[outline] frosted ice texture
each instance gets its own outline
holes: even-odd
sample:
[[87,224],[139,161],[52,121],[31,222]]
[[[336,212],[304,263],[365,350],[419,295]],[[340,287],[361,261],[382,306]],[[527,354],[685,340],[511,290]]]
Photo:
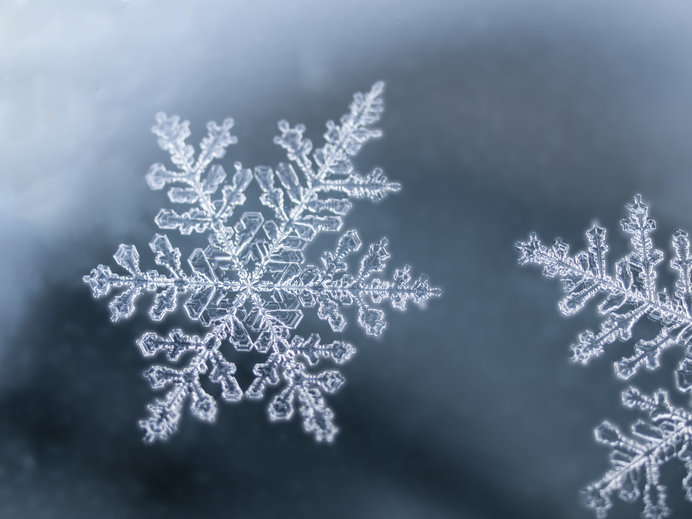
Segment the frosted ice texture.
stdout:
[[[136,246],[121,244],[113,258],[125,273],[117,273],[101,264],[83,278],[97,298],[117,292],[108,305],[112,322],[130,317],[135,311],[135,300],[143,291],[155,294],[148,315],[157,322],[182,302],[188,318],[201,322],[209,331],[202,335],[190,335],[177,328],[164,336],[146,331],[136,342],[145,357],[157,357],[162,361],[144,372],[153,390],[165,390],[165,394],[148,405],[148,416],[139,422],[146,442],[166,440],[177,430],[186,402],[193,416],[204,422],[214,422],[217,412],[217,397],[226,402],[263,399],[266,393],[278,388],[267,407],[270,421],[291,420],[297,404],[305,430],[318,441],[332,442],[337,431],[333,414],[323,395],[337,391],[345,379],[336,369],[315,370],[324,361],[342,365],[356,352],[351,344],[338,340],[325,342],[316,332],[303,338],[294,332],[306,308],[316,308],[318,317],[326,321],[334,332],[341,332],[346,325],[343,307],[355,306],[359,325],[371,336],[381,335],[386,325],[382,304],[387,301],[397,310],[404,310],[410,300],[420,306],[441,291],[430,286],[425,275],[414,279],[409,266],[396,269],[390,279],[383,277],[390,256],[386,237],[364,248],[355,229],[343,233],[333,251],[323,252],[320,265],[307,265],[302,251],[321,231],[338,232],[354,198],[378,201],[401,188],[377,168],[366,174],[357,173],[351,160],[364,144],[382,133],[371,126],[378,121],[383,110],[382,94],[384,86],[380,81],[366,94],[358,93],[338,124],[328,120],[324,146],[314,149],[311,141],[303,136],[306,127],[280,120],[274,142],[286,151],[289,161],[274,168],[259,165],[252,171],[236,163],[231,176],[214,160],[223,158],[228,146],[238,141],[231,133],[233,119],[207,125],[208,134],[201,142],[199,155],[186,141],[190,134],[188,121],[158,113],[153,130],[161,148],[169,153],[174,170],[160,163],[152,165],[145,179],[153,190],[168,189],[168,197],[176,209],[162,208],[154,220],[160,229],[187,235],[201,232],[208,237],[208,246],[192,250],[184,269],[180,250],[172,245],[167,234],[155,234],[149,245],[158,268],[143,271]],[[236,365],[228,359],[228,354],[253,350],[265,356],[253,367],[254,379],[243,392],[236,378]],[[239,212],[246,200],[245,191],[253,180],[259,185],[264,212]],[[361,256],[357,270],[350,272],[348,260],[357,253]],[[208,392],[202,377],[219,386],[216,392]]]
[[[661,352],[670,346],[679,345],[684,349],[684,356],[675,373],[676,386],[680,391],[689,392],[692,386],[692,259],[688,234],[680,230],[673,235],[670,266],[677,277],[672,291],[660,290],[657,281],[657,267],[664,259],[663,251],[655,248],[651,236],[656,224],[649,216],[649,209],[638,194],[626,207],[627,215],[620,223],[622,229],[630,238],[630,253],[615,262],[612,272],[607,266],[606,229],[594,224],[586,233],[587,249],[570,256],[568,245],[558,238],[552,246],[545,246],[533,232],[527,241],[515,244],[520,252],[519,264],[535,264],[542,267],[544,276],[561,280],[565,295],[558,305],[560,312],[566,316],[578,313],[590,300],[601,297],[597,309],[603,319],[598,331],[584,330],[570,348],[572,362],[584,364],[603,353],[605,346],[616,341],[631,341],[634,324],[646,317],[657,325],[656,337],[634,340],[633,354],[624,356],[615,362],[615,374],[622,379],[629,379],[643,368],[654,370],[660,367]],[[604,518],[612,505],[611,497],[615,495],[624,501],[631,502],[641,498],[644,504],[642,518],[658,519],[668,516],[670,511],[665,503],[665,489],[660,482],[660,467],[675,457],[684,463],[687,474],[682,483],[688,501],[692,501],[692,412],[671,406],[666,392],[660,389],[652,396],[643,395],[638,389],[631,387],[622,394],[625,407],[640,409],[647,417],[632,424],[630,436],[624,434],[607,420],[595,430],[596,441],[611,447],[610,470],[599,480],[591,484],[582,492],[587,506],[593,509],[599,518]]]

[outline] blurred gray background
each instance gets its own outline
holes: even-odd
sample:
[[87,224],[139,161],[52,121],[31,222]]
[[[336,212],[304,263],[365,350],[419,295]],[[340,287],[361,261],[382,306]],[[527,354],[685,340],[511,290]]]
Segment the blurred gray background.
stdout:
[[[592,310],[568,320],[557,315],[558,284],[517,266],[513,243],[535,229],[547,241],[558,235],[581,248],[583,231],[595,218],[610,229],[613,258],[627,246],[616,226],[626,202],[641,191],[658,221],[657,244],[665,250],[676,227],[692,228],[688,189],[692,188],[692,5],[682,1],[351,1],[75,1],[0,1],[0,400],[0,517],[7,518],[313,518],[591,518],[579,502],[578,489],[607,470],[607,450],[594,444],[591,429],[607,416],[625,428],[636,416],[618,406],[623,383],[613,379],[611,362],[627,348],[618,344],[591,367],[568,365],[568,346],[581,329],[599,324]],[[331,400],[342,430],[334,446],[315,445],[297,424],[268,424],[263,404],[224,406],[214,427],[187,420],[169,444],[144,447],[136,424],[150,395],[134,340],[150,326],[144,314],[116,326],[109,323],[105,303],[92,300],[80,277],[98,263],[108,263],[119,242],[136,243],[142,252],[155,230],[153,218],[166,197],[147,188],[143,177],[151,162],[166,160],[149,129],[158,110],[191,119],[194,143],[203,136],[204,122],[233,115],[240,140],[221,163],[275,164],[284,157],[272,142],[278,118],[307,123],[309,136],[319,143],[326,119],[339,117],[355,92],[382,78],[387,82],[384,138],[363,150],[356,163],[365,170],[378,165],[405,188],[378,205],[361,202],[347,219],[346,228],[358,228],[366,242],[388,235],[395,264],[411,263],[446,291],[426,309],[392,314],[383,340],[373,340],[351,325],[345,335],[360,351],[346,367],[347,385]],[[681,498],[682,466],[672,464],[663,470],[674,518],[690,517],[692,507]],[[670,350],[660,374],[641,374],[634,382],[644,389],[673,386],[670,371],[681,352]],[[616,503],[611,518],[636,517],[642,506]],[[336,239],[330,235],[310,250],[313,259]],[[161,329],[189,323],[169,317]],[[307,317],[303,330],[319,325]]]

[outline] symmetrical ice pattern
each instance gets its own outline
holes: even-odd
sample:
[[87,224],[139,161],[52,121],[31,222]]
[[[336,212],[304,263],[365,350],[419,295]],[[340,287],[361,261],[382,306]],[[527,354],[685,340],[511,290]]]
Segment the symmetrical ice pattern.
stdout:
[[[634,324],[645,317],[657,324],[658,332],[656,337],[636,340],[633,347],[634,353],[615,362],[615,374],[622,379],[629,379],[642,368],[653,370],[659,368],[662,350],[677,344],[684,348],[684,357],[674,375],[679,391],[688,392],[692,389],[692,259],[688,234],[679,230],[673,235],[670,265],[677,278],[672,292],[659,290],[657,282],[657,265],[663,261],[663,252],[654,247],[651,235],[655,228],[655,221],[649,218],[649,209],[638,194],[626,207],[627,215],[620,223],[623,231],[630,237],[630,252],[616,262],[612,272],[607,267],[606,229],[594,224],[586,233],[587,249],[570,256],[568,245],[558,238],[552,246],[545,246],[533,232],[527,241],[517,243],[520,264],[535,264],[541,266],[546,277],[560,279],[565,295],[558,305],[561,313],[566,316],[578,313],[592,298],[602,298],[597,308],[603,318],[599,331],[586,330],[571,347],[571,361],[584,364],[603,353],[605,346],[617,340],[630,341]],[[582,493],[586,504],[600,518],[605,518],[615,495],[627,503],[642,498],[644,506],[642,516],[646,519],[658,519],[669,516],[670,511],[665,503],[665,489],[660,482],[660,466],[675,458],[685,463],[687,474],[682,483],[688,500],[692,502],[692,411],[671,406],[667,393],[661,389],[651,396],[644,395],[636,388],[631,387],[623,393],[623,405],[642,411],[647,416],[633,424],[628,436],[609,422],[604,422],[594,431],[597,441],[610,447],[611,469],[599,480],[588,486]]]
[[[314,308],[336,333],[345,329],[344,307],[354,306],[359,324],[368,335],[381,335],[386,325],[382,304],[387,301],[397,310],[404,310],[410,301],[421,305],[441,291],[430,286],[426,276],[412,277],[409,265],[395,270],[390,280],[382,276],[390,256],[386,237],[364,249],[356,230],[342,233],[334,250],[323,253],[320,265],[307,264],[302,251],[321,231],[339,231],[354,199],[378,201],[401,188],[378,169],[364,175],[356,172],[351,159],[365,143],[382,134],[371,126],[378,121],[383,110],[383,83],[376,83],[367,94],[357,93],[339,124],[328,120],[324,146],[316,149],[304,135],[305,127],[280,120],[274,142],[286,150],[289,163],[280,163],[276,169],[260,165],[252,171],[236,162],[231,178],[214,159],[221,159],[236,139],[231,133],[233,120],[207,124],[208,135],[203,139],[196,159],[194,148],[185,141],[190,136],[189,122],[158,113],[153,130],[162,149],[168,152],[175,169],[156,163],[145,177],[152,190],[168,189],[168,199],[180,209],[161,209],[155,219],[158,228],[186,235],[204,233],[209,245],[192,250],[184,269],[180,250],[172,245],[167,234],[155,234],[149,245],[158,269],[142,270],[138,250],[132,245],[120,245],[113,258],[125,273],[114,273],[108,266],[100,265],[83,278],[97,298],[116,292],[109,305],[112,322],[130,317],[135,312],[135,300],[143,291],[155,294],[148,315],[157,322],[182,302],[188,317],[201,323],[209,331],[202,335],[190,335],[177,328],[164,336],[148,331],[136,341],[143,355],[163,359],[144,373],[153,389],[167,392],[148,405],[148,416],[139,422],[146,442],[168,439],[177,429],[186,402],[194,418],[213,423],[217,413],[217,400],[202,385],[202,376],[221,387],[216,391],[224,402],[237,402],[243,398],[258,400],[278,386],[267,407],[270,421],[291,420],[296,404],[303,421],[303,428],[317,440],[331,442],[337,431],[332,410],[326,405],[324,393],[333,393],[345,382],[341,373],[333,368],[314,372],[314,367],[324,361],[342,365],[356,352],[352,345],[342,341],[324,342],[317,333],[303,337],[294,332],[306,308]],[[265,356],[253,368],[254,379],[243,392],[235,377],[236,366],[226,356],[233,352],[257,351]],[[244,212],[232,219],[246,201],[245,191],[254,178],[261,190],[260,201],[266,212]],[[356,272],[349,272],[348,259],[358,252],[361,258]]]

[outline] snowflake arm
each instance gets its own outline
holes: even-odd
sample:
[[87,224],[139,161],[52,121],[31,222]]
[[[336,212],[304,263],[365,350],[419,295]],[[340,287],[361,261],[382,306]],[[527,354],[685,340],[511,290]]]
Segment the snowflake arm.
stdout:
[[322,393],[333,393],[344,383],[344,377],[336,370],[329,370],[314,374],[308,372],[306,367],[316,365],[321,359],[329,359],[338,364],[346,363],[356,351],[350,344],[338,341],[325,345],[320,344],[320,338],[316,333],[305,339],[299,336],[294,336],[291,341],[281,340],[278,347],[264,363],[257,364],[253,371],[255,377],[246,393],[247,398],[258,400],[264,398],[265,387],[278,385],[282,379],[285,383],[284,389],[273,397],[268,407],[268,413],[270,421],[283,421],[290,420],[294,413],[294,401],[298,401],[300,405],[299,411],[303,418],[303,429],[308,433],[312,433],[317,441],[332,441],[338,429],[333,422],[334,413],[326,404]]
[[225,119],[221,125],[211,121],[207,126],[208,134],[201,142],[197,160],[193,161],[194,151],[193,147],[185,142],[190,133],[188,120],[181,122],[178,116],[167,117],[163,112],[156,115],[157,124],[151,129],[158,138],[159,146],[170,154],[171,160],[180,170],[171,172],[161,163],[153,164],[146,176],[147,182],[151,189],[158,190],[169,184],[177,184],[168,190],[168,196],[171,202],[178,204],[193,205],[191,209],[182,214],[170,209],[161,209],[155,220],[160,229],[177,229],[183,234],[189,234],[194,231],[201,232],[211,229],[216,232],[220,231],[227,218],[231,216],[234,206],[241,205],[245,202],[244,192],[252,178],[249,170],[243,169],[239,163],[234,164],[236,171],[230,184],[224,185],[221,198],[216,200],[211,198],[223,183],[227,175],[222,166],[216,163],[206,171],[212,160],[223,158],[229,145],[237,143],[237,138],[230,133],[234,123],[232,118]]
[[400,184],[389,181],[378,167],[365,177],[355,171],[351,159],[367,141],[381,136],[381,131],[370,127],[378,121],[383,110],[382,94],[385,86],[380,81],[374,85],[368,93],[356,93],[348,112],[341,117],[341,126],[328,120],[325,136],[325,145],[314,152],[311,160],[312,142],[304,137],[305,127],[301,123],[292,128],[286,121],[279,121],[280,134],[273,141],[285,149],[291,164],[280,163],[275,171],[267,166],[255,167],[254,175],[263,192],[260,201],[273,211],[275,219],[266,221],[263,226],[264,236],[257,236],[255,248],[261,256],[255,273],[262,272],[276,257],[278,263],[301,263],[302,249],[322,231],[338,231],[341,227],[343,218],[352,208],[351,198],[368,198],[377,202],[389,193],[399,191]]
[[[209,123],[196,160],[194,148],[185,142],[190,134],[188,122],[160,113],[153,129],[161,148],[169,153],[176,171],[155,163],[145,177],[152,190],[167,187],[171,203],[186,206],[183,211],[163,208],[154,219],[159,229],[176,230],[183,236],[196,232],[208,236],[208,246],[194,249],[183,267],[180,250],[172,246],[166,234],[156,234],[150,244],[158,269],[141,270],[139,253],[133,245],[120,245],[113,259],[126,273],[114,273],[108,266],[100,265],[83,278],[97,298],[116,292],[109,305],[112,322],[132,316],[138,295],[147,292],[155,294],[148,315],[157,322],[176,309],[180,299],[189,318],[200,322],[208,331],[200,336],[185,334],[178,328],[163,336],[147,331],[137,342],[144,357],[164,359],[144,372],[152,389],[166,392],[147,406],[148,416],[139,422],[146,442],[168,439],[177,430],[186,405],[194,417],[205,422],[214,422],[218,407],[210,386],[217,386],[222,401],[261,400],[269,389],[279,389],[267,406],[271,421],[289,420],[297,409],[303,420],[303,429],[318,441],[332,441],[338,429],[324,395],[337,391],[345,380],[337,370],[316,368],[323,361],[340,364],[352,357],[356,348],[342,341],[325,342],[314,333],[305,339],[294,333],[306,309],[316,308],[318,317],[327,321],[334,332],[342,332],[346,325],[343,308],[356,307],[358,324],[370,335],[381,335],[386,325],[384,312],[379,306],[388,300],[395,309],[404,310],[409,300],[422,306],[429,298],[439,296],[441,290],[431,287],[425,275],[413,280],[408,266],[395,270],[391,281],[382,276],[389,258],[386,238],[368,247],[355,274],[349,273],[347,258],[362,247],[356,230],[343,233],[334,252],[323,253],[321,266],[306,264],[303,251],[320,231],[338,231],[352,205],[351,199],[366,198],[376,201],[401,188],[376,169],[366,176],[356,172],[351,160],[363,144],[381,134],[371,126],[381,117],[383,84],[377,83],[367,94],[358,93],[338,125],[328,121],[324,146],[312,152],[312,142],[303,138],[304,126],[279,122],[280,136],[274,140],[286,150],[291,164],[279,164],[276,169],[260,165],[252,171],[237,164],[230,180],[221,166],[211,162],[224,156],[227,147],[237,141],[230,133],[234,121],[227,119],[221,124]],[[235,377],[236,367],[225,355],[253,350],[267,357],[252,369],[255,377],[244,394]],[[260,190],[264,212],[244,212],[232,223],[233,210],[246,202],[245,190],[254,178]],[[223,350],[225,343],[233,346],[230,352]]]
[[[301,124],[291,127],[287,121],[281,120],[278,125],[281,135],[274,137],[274,142],[285,149],[288,157],[304,175],[304,179],[312,189],[318,192],[334,191],[343,193],[352,198],[369,198],[377,202],[391,192],[400,191],[400,184],[388,181],[381,169],[377,168],[367,175],[357,173],[350,158],[356,154],[367,141],[382,136],[381,130],[371,128],[372,124],[376,123],[384,110],[382,96],[384,89],[384,82],[377,82],[368,93],[356,93],[347,113],[342,116],[338,125],[333,121],[326,122],[327,130],[324,135],[325,145],[315,150],[310,159],[313,146],[310,140],[303,137],[305,126]],[[278,169],[291,168],[291,165],[281,164]]]
[[202,388],[200,378],[208,372],[208,379],[221,387],[221,398],[227,402],[238,402],[242,396],[242,391],[234,376],[236,371],[235,365],[225,359],[219,349],[221,341],[217,330],[202,337],[185,335],[179,328],[170,332],[166,338],[151,332],[146,333],[136,341],[144,357],[153,357],[164,351],[168,362],[177,362],[185,354],[191,354],[190,360],[184,368],[171,368],[165,365],[155,365],[145,371],[144,375],[154,390],[169,389],[164,398],[156,400],[147,406],[150,416],[146,419],[140,421],[139,425],[145,432],[144,440],[149,444],[157,439],[166,440],[177,430],[185,400],[190,399],[190,412],[201,421],[212,422],[216,419],[217,407],[214,398]]
[[367,334],[377,336],[381,334],[386,324],[383,310],[374,307],[388,299],[394,308],[403,311],[409,300],[422,306],[430,297],[439,297],[441,293],[440,289],[430,287],[427,276],[423,275],[412,282],[411,267],[407,265],[396,270],[391,281],[378,278],[374,275],[385,270],[390,255],[387,250],[388,242],[386,238],[370,245],[367,252],[361,259],[358,274],[354,276],[348,273],[347,257],[361,248],[361,241],[356,231],[350,230],[341,237],[335,252],[328,252],[323,255],[322,261],[324,268],[322,272],[312,265],[302,272],[311,272],[309,283],[287,284],[286,289],[291,292],[300,294],[304,306],[308,307],[318,304],[318,317],[326,320],[334,331],[342,331],[346,324],[344,317],[340,314],[340,308],[355,305],[358,310],[358,322]]
[[692,386],[692,316],[690,312],[690,270],[692,262],[689,252],[690,243],[687,233],[678,230],[673,237],[673,258],[669,264],[678,277],[672,295],[657,288],[657,265],[663,260],[663,253],[654,247],[651,236],[656,224],[648,215],[648,207],[638,194],[627,207],[627,217],[621,221],[621,227],[630,238],[630,253],[615,263],[614,273],[609,274],[606,268],[607,245],[605,229],[594,224],[586,233],[588,248],[570,257],[568,247],[559,237],[551,247],[544,245],[533,232],[528,241],[515,244],[520,252],[519,264],[535,264],[541,266],[546,277],[561,279],[565,296],[558,304],[560,312],[567,316],[578,312],[592,299],[603,296],[597,310],[604,318],[598,331],[587,330],[579,335],[576,343],[571,346],[571,361],[584,364],[603,353],[605,346],[617,340],[624,341],[631,339],[633,326],[644,316],[654,321],[660,326],[658,335],[650,340],[640,339],[634,345],[634,355],[623,357],[615,363],[616,374],[623,379],[629,379],[643,367],[652,370],[659,367],[661,352],[676,343],[684,347],[685,355],[676,373],[677,388],[688,392]]
[[692,501],[692,414],[687,410],[673,407],[670,403],[666,392],[661,390],[650,396],[641,393],[637,388],[629,387],[622,395],[623,403],[626,407],[639,409],[648,415],[647,420],[638,420],[631,426],[631,435],[626,435],[607,420],[594,431],[598,442],[611,448],[610,461],[611,467],[602,478],[586,487],[581,493],[588,508],[593,509],[599,519],[605,518],[612,505],[612,495],[616,494],[621,500],[630,503],[642,498],[644,505],[642,516],[646,519],[661,519],[669,515],[670,510],[666,505],[666,490],[660,481],[660,467],[673,459],[681,460],[687,470],[682,483],[687,501]]

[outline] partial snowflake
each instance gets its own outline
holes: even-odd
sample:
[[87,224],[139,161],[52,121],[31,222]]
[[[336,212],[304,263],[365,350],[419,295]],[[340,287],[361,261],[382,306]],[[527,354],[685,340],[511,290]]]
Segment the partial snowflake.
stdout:
[[[177,230],[180,234],[205,233],[209,246],[195,249],[187,258],[188,272],[182,267],[180,250],[172,245],[166,234],[156,234],[149,244],[159,269],[141,271],[138,249],[121,243],[113,259],[127,274],[113,273],[108,266],[100,265],[83,278],[97,298],[108,295],[111,290],[121,291],[108,304],[113,323],[134,314],[136,297],[145,291],[155,293],[148,315],[156,322],[177,308],[178,300],[183,298],[186,315],[209,329],[204,335],[190,335],[177,328],[164,336],[148,331],[136,341],[144,357],[164,357],[165,363],[152,366],[144,373],[153,389],[168,391],[148,405],[149,416],[139,422],[145,441],[166,440],[177,430],[186,401],[193,416],[202,421],[214,422],[217,412],[217,401],[202,385],[203,376],[220,387],[220,400],[263,399],[268,389],[281,386],[267,406],[270,421],[291,420],[297,402],[304,429],[318,441],[332,441],[337,431],[332,410],[327,405],[323,393],[334,393],[345,381],[339,370],[313,371],[313,367],[325,360],[340,364],[350,359],[356,348],[342,341],[324,342],[317,333],[304,338],[294,332],[306,308],[317,307],[317,316],[327,322],[335,333],[345,330],[344,307],[355,306],[359,323],[368,335],[381,335],[387,323],[381,305],[388,300],[395,309],[404,310],[409,301],[422,305],[441,290],[431,287],[425,274],[414,280],[409,265],[395,270],[390,280],[382,277],[390,256],[386,237],[369,246],[361,258],[356,273],[349,273],[348,259],[363,247],[356,230],[344,232],[334,251],[323,252],[320,265],[307,265],[302,251],[321,231],[340,231],[343,216],[352,208],[351,198],[378,201],[401,186],[388,180],[379,167],[364,175],[356,171],[351,159],[366,142],[382,134],[371,126],[381,118],[383,83],[376,83],[368,93],[357,93],[339,124],[328,120],[324,146],[314,150],[311,141],[303,136],[306,127],[280,120],[274,142],[286,150],[290,163],[280,163],[276,169],[260,165],[251,171],[236,163],[229,182],[222,166],[211,162],[224,156],[228,146],[237,140],[230,132],[234,122],[227,118],[220,126],[210,121],[196,160],[194,148],[185,141],[190,136],[189,122],[158,113],[153,130],[162,149],[169,152],[175,171],[157,163],[151,167],[145,179],[155,191],[169,186],[168,199],[185,210],[161,209],[154,220],[160,229]],[[253,366],[253,381],[243,393],[235,377],[236,365],[228,359],[226,350],[245,352],[253,350],[265,355],[264,361]],[[246,202],[245,192],[254,177],[261,190],[260,202],[269,209],[265,212],[244,212],[231,224],[232,214]]]
[[605,518],[612,505],[611,496],[615,494],[624,501],[632,503],[641,497],[645,505],[642,515],[645,519],[656,519],[668,516],[670,511],[666,504],[666,489],[660,482],[660,466],[675,458],[684,463],[687,472],[682,484],[687,500],[692,501],[692,412],[671,406],[667,393],[661,389],[651,396],[644,395],[637,388],[631,387],[622,393],[623,404],[630,408],[636,408],[648,414],[648,420],[638,420],[631,426],[631,433],[628,437],[607,420],[595,429],[596,440],[612,449],[610,455],[611,468],[602,478],[588,486],[582,493],[587,506],[595,511],[598,518]]
[[[673,345],[681,345],[685,354],[674,375],[678,390],[688,392],[692,387],[692,260],[688,233],[677,230],[672,239],[673,256],[669,264],[677,278],[672,293],[657,287],[657,265],[663,261],[663,253],[654,247],[651,235],[655,228],[655,221],[650,219],[648,207],[637,194],[632,203],[626,205],[627,215],[620,223],[623,231],[629,236],[631,252],[617,261],[611,274],[607,267],[606,229],[594,224],[586,233],[587,249],[570,256],[568,245],[558,238],[551,247],[545,246],[533,232],[528,241],[515,244],[520,252],[519,264],[535,264],[541,266],[546,277],[560,279],[566,296],[557,305],[565,317],[577,313],[592,299],[602,297],[597,309],[604,318],[598,331],[585,330],[571,347],[571,361],[584,364],[603,353],[605,346],[617,340],[628,341],[637,322],[645,317],[658,325],[658,333],[653,339],[638,339],[633,345],[634,353],[615,362],[615,374],[622,379],[629,379],[643,367],[649,370],[658,369],[662,351]],[[629,407],[637,407],[649,414],[649,422],[638,421],[632,426],[632,438],[626,437],[607,421],[596,430],[597,440],[614,448],[611,460],[613,467],[602,479],[585,489],[586,504],[595,510],[598,517],[604,517],[611,504],[610,495],[617,491],[620,498],[631,502],[640,496],[638,485],[642,472],[645,480],[643,500],[646,506],[642,516],[649,519],[666,517],[665,494],[658,477],[659,466],[676,457],[684,461],[689,469],[692,446],[692,421],[689,411],[672,408],[668,402],[667,394],[660,390],[651,398],[642,396],[635,388],[624,392],[623,401]],[[687,499],[692,501],[692,478],[688,476],[683,482]]]

